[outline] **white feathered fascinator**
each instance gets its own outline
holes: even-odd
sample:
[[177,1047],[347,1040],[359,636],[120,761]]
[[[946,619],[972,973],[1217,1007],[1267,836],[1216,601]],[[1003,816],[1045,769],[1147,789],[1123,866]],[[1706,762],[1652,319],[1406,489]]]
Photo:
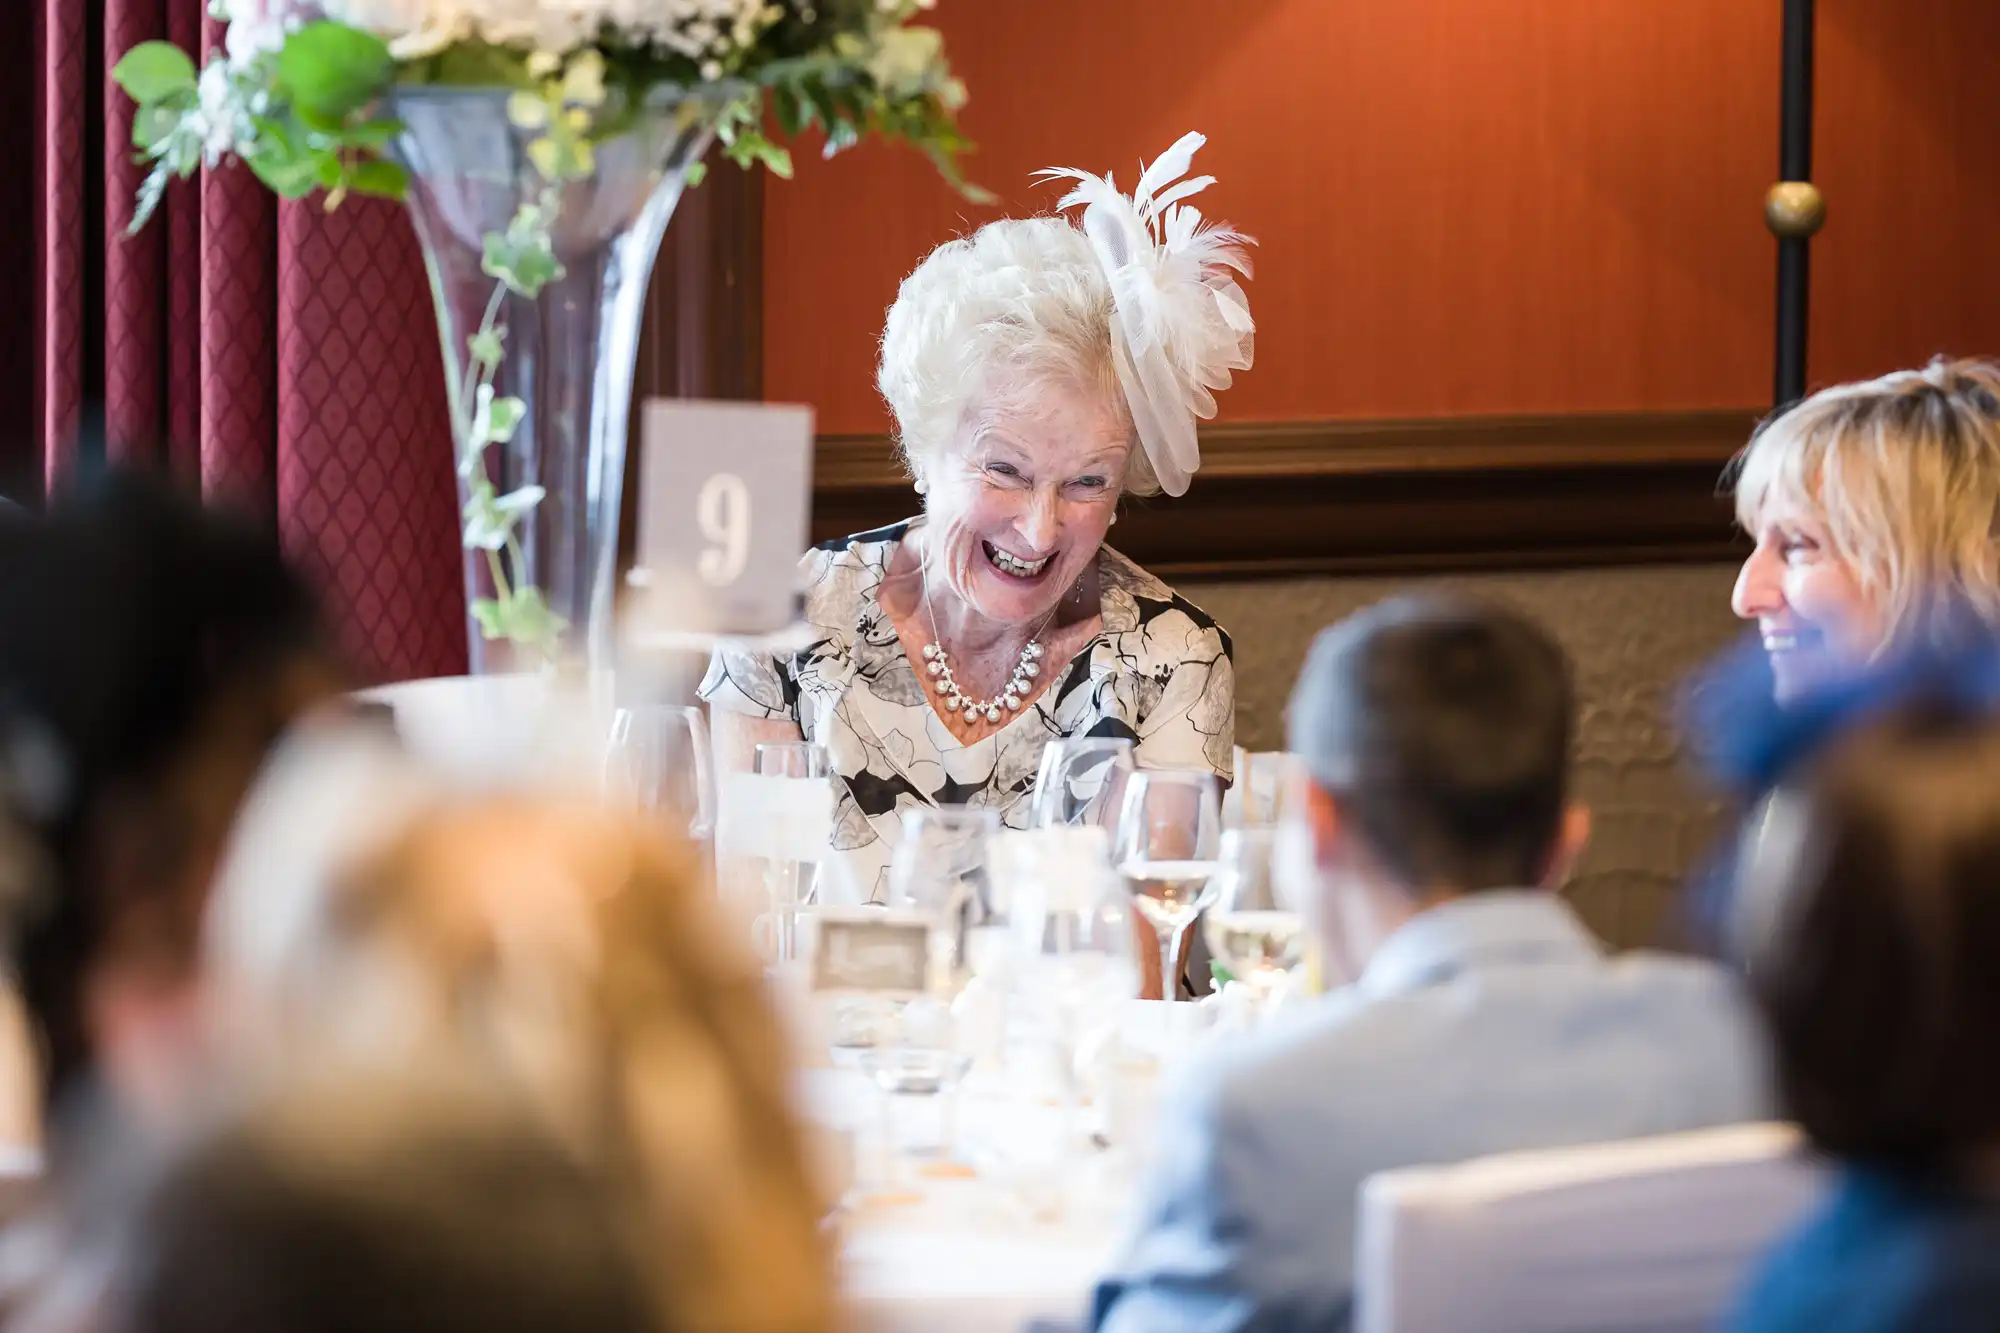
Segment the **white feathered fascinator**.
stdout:
[[1183,495],[1200,463],[1195,420],[1215,416],[1214,391],[1230,386],[1233,372],[1252,365],[1254,325],[1238,276],[1250,277],[1249,238],[1225,226],[1205,222],[1197,209],[1183,202],[1215,182],[1211,175],[1183,179],[1206,137],[1190,132],[1143,172],[1131,197],[1120,194],[1109,175],[1100,178],[1076,169],[1052,168],[1036,173],[1038,177],[1073,180],[1077,185],[1058,203],[1058,209],[1083,208],[1081,223],[1109,280],[1115,304],[1111,330],[1116,369],[1133,414],[1136,430],[1164,490],[1171,495]]

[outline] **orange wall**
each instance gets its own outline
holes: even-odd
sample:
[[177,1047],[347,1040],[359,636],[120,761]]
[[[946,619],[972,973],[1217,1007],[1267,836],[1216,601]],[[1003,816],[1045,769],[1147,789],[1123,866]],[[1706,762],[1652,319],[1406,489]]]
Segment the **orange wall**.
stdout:
[[[1769,395],[1773,252],[1758,211],[1776,161],[1779,0],[1543,0],[1527,5],[1425,0],[944,0],[938,15],[972,98],[964,123],[981,148],[968,167],[1014,213],[1049,208],[1057,191],[1027,178],[1045,164],[1116,170],[1120,183],[1190,127],[1210,136],[1197,167],[1221,178],[1199,203],[1258,237],[1258,364],[1224,399],[1225,419],[1260,420],[1732,406]],[[1991,127],[2000,122],[1994,21],[1983,0],[1822,0],[1820,162],[1834,220],[1816,250],[1814,376],[1859,374],[1945,346],[2000,348],[1999,295],[1983,257],[2000,231]],[[825,433],[881,430],[886,422],[871,387],[873,341],[900,277],[932,246],[997,214],[953,198],[915,155],[871,145],[826,163],[801,153],[797,179],[766,191],[766,396],[815,404]]]
[[1920,362],[1936,353],[2000,355],[2000,88],[2000,5],[1989,0],[1819,0],[1816,176],[1829,202],[1829,221],[1813,247],[1811,374],[1815,382],[1835,382]]

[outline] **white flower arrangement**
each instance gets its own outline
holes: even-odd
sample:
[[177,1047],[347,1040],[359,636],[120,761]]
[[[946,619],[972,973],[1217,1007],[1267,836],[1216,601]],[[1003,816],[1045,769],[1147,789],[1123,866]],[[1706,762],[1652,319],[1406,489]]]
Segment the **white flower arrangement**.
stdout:
[[[911,22],[936,0],[213,0],[211,12],[229,20],[224,45],[199,72],[189,54],[165,42],[144,42],[121,59],[112,76],[135,101],[134,144],[153,167],[141,190],[132,228],[143,226],[171,180],[235,156],[287,198],[325,189],[330,208],[351,193],[401,196],[403,173],[380,154],[401,127],[379,112],[385,96],[397,85],[507,86],[541,96],[574,65],[598,72],[614,106],[637,106],[655,86],[711,87],[713,127],[735,160],[790,175],[790,155],[765,135],[767,114],[785,138],[819,126],[830,156],[872,133],[909,142],[927,154],[953,185],[972,197],[985,197],[958,175],[956,156],[967,147],[954,124],[965,90],[950,72],[939,33]],[[584,140],[620,129],[613,115],[586,127]]]
[[938,32],[911,23],[936,0],[212,0],[212,13],[229,20],[223,45],[198,71],[189,54],[166,42],[144,42],[121,59],[112,76],[136,103],[133,142],[151,169],[138,194],[131,230],[144,226],[171,181],[236,158],[283,197],[323,192],[329,210],[351,193],[401,198],[407,184],[405,169],[385,154],[404,128],[391,113],[394,92],[412,85],[509,89],[508,118],[530,136],[525,153],[538,179],[506,229],[485,235],[483,270],[497,285],[484,320],[460,353],[448,348],[459,470],[463,491],[462,538],[467,549],[484,552],[496,594],[469,607],[484,636],[552,651],[566,624],[521,572],[526,564],[515,528],[545,496],[532,484],[501,495],[489,480],[484,451],[511,438],[527,404],[492,387],[506,353],[502,301],[508,293],[531,300],[565,273],[550,240],[564,184],[593,175],[596,146],[626,133],[657,92],[672,88],[682,129],[710,128],[736,163],[791,174],[788,151],[766,135],[767,119],[787,139],[818,126],[830,157],[870,133],[910,142],[968,197],[986,197],[959,176],[956,157],[966,146],[954,123],[966,91],[950,72]]

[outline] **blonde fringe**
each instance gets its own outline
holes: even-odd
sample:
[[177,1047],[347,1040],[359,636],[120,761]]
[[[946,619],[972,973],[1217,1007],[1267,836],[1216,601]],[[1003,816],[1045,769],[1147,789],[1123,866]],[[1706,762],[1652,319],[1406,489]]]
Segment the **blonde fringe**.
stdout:
[[1967,608],[1990,626],[2000,627],[2000,548],[1995,529],[2000,513],[2000,364],[1938,358],[1924,368],[1825,389],[1764,423],[1732,465],[1726,483],[1733,492],[1739,523],[1753,534],[1772,504],[1792,510],[1823,523],[1836,554],[1852,569],[1863,593],[1884,608],[1888,631],[1885,646],[1924,637],[1948,624],[1951,612]]

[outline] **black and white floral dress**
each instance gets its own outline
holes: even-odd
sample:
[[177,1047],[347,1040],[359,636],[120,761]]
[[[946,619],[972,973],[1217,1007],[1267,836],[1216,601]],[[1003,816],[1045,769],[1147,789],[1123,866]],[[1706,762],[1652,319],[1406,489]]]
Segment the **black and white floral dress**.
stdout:
[[1210,617],[1108,546],[1098,554],[1102,631],[1064,668],[1059,681],[995,732],[971,744],[960,743],[938,716],[876,596],[887,566],[915,520],[819,546],[804,557],[805,618],[815,633],[810,645],[788,657],[725,650],[714,657],[699,693],[711,706],[757,717],[792,719],[806,739],[825,747],[839,779],[833,841],[858,889],[876,903],[885,900],[888,867],[904,810],[926,805],[963,805],[996,809],[1006,827],[1025,827],[1043,748],[1054,737],[1106,736],[1132,738],[1142,767],[1205,767],[1229,779],[1234,749],[1234,686],[1231,639]]

